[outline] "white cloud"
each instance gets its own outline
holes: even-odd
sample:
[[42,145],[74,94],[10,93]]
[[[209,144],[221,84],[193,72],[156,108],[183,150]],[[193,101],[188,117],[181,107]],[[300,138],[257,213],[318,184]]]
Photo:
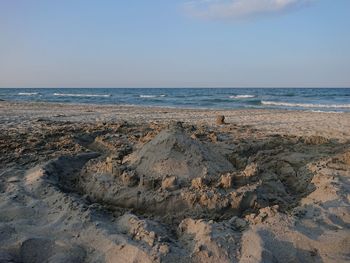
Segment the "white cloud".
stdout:
[[185,8],[186,12],[192,16],[203,18],[216,19],[237,19],[249,17],[264,14],[270,14],[284,12],[304,5],[314,0],[193,0],[185,3]]

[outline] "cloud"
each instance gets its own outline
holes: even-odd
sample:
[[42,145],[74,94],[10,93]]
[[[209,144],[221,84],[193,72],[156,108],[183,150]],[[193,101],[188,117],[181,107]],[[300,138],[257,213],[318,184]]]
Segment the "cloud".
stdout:
[[309,3],[314,0],[193,0],[185,3],[184,7],[186,12],[190,15],[195,17],[211,19],[240,19],[259,15],[279,13],[291,10],[305,5]]

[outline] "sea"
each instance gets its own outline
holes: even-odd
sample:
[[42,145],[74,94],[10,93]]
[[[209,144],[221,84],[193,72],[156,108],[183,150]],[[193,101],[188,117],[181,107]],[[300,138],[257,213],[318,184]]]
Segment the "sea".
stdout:
[[296,110],[320,112],[332,112],[337,113],[350,112],[350,88],[0,88],[0,100],[22,102],[51,102],[56,103],[120,105],[126,105],[160,107],[206,109],[275,109]]

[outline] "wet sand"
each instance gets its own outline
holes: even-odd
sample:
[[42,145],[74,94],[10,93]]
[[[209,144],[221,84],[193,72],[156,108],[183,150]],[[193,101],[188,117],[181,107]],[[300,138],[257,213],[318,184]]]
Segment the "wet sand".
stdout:
[[[13,103],[0,101],[0,262],[349,262],[350,256],[350,114],[271,110],[199,110],[102,105],[80,105],[37,103]],[[217,115],[225,115],[226,124],[219,125],[215,123]]]

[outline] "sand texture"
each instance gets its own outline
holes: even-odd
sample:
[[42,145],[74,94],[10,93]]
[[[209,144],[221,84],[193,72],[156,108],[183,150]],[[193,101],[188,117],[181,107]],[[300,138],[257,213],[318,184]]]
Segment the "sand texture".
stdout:
[[[110,106],[0,102],[0,262],[186,262],[350,262],[350,114],[271,110],[244,110],[226,111]],[[215,120],[221,115],[225,116],[225,124],[219,125]]]

